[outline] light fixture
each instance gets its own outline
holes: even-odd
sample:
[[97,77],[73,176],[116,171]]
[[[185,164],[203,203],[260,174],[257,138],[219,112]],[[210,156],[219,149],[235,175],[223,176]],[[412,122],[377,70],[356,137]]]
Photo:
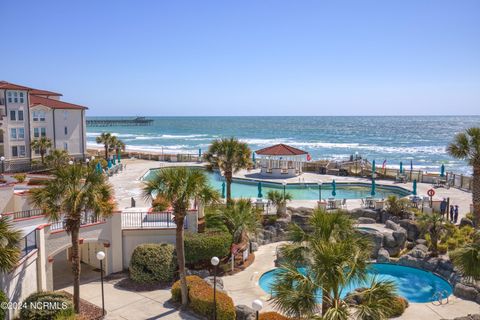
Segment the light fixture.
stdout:
[[97,252],[96,256],[98,260],[103,260],[105,257],[105,253],[102,251],[98,251],[100,252]]
[[217,266],[219,263],[220,262],[218,257],[215,256],[211,258],[211,263],[213,266]]
[[74,162],[71,160],[67,163],[70,165],[73,165]]

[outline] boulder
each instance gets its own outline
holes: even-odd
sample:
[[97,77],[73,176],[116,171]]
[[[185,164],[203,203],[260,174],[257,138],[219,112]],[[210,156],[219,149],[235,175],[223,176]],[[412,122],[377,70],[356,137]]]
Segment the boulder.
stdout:
[[[222,291],[224,290],[224,286],[222,278],[216,277],[216,289],[220,290],[218,291]],[[209,276],[203,279],[211,286],[213,288],[214,278],[213,276]]]
[[200,270],[194,270],[186,269],[186,274],[189,275],[195,275],[203,279],[204,279],[210,276],[210,274],[209,270],[202,269]]
[[400,226],[391,220],[387,220],[385,223],[385,227],[392,230],[396,231],[396,230],[401,227]]
[[312,228],[309,226],[309,222],[310,216],[308,215],[303,214],[299,213],[293,213],[291,217],[291,222],[296,224],[302,228],[304,230],[308,230]]
[[248,306],[244,305],[238,305],[235,307],[236,315],[236,320],[255,320],[255,318],[256,314],[254,310]]
[[372,218],[364,217],[359,217],[358,220],[358,224],[375,224],[376,222],[376,220]]
[[373,219],[376,221],[378,221],[378,212],[374,210],[370,209],[357,208],[349,212],[350,216],[355,219],[357,219],[361,217],[364,217]]
[[427,253],[428,249],[423,245],[418,245],[414,247],[408,254],[409,255],[416,258],[424,259],[427,255]]
[[416,239],[415,242],[417,244],[421,244],[426,246],[427,244],[427,240],[423,239]]
[[390,255],[388,251],[383,248],[382,248],[378,251],[377,262],[380,263],[386,263],[390,262]]
[[473,227],[474,227],[474,225],[473,221],[465,217],[463,217],[462,219],[461,217],[460,223],[460,227],[467,226],[467,225]]
[[467,285],[461,283],[457,283],[455,286],[454,291],[454,295],[461,298],[468,300],[475,301],[476,298],[479,293],[478,290],[471,286],[467,286]]
[[414,243],[410,241],[406,241],[405,246],[406,248],[410,250],[414,248],[415,244]]
[[382,248],[383,240],[383,234],[377,231],[373,232],[363,230],[359,230],[359,232],[370,239],[372,243],[372,250],[371,257],[375,259],[376,257],[377,259],[378,251]]
[[408,219],[403,219],[399,221],[399,225],[406,230],[407,234],[407,239],[410,241],[415,241],[420,235],[420,231],[417,224],[415,222]]
[[406,230],[400,227],[400,228],[393,232],[392,235],[396,241],[397,245],[402,247],[403,248],[405,243],[407,239],[407,235]]
[[279,220],[278,218],[274,225],[276,229],[280,229],[287,230],[291,222],[289,218],[280,218]]

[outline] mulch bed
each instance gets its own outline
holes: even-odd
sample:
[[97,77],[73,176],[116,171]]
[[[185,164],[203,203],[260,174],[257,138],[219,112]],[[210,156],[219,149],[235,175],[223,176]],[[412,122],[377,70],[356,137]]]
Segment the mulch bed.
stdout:
[[[104,318],[102,314],[102,308],[85,300],[81,299],[80,300],[80,315],[78,315],[76,319],[81,320],[99,320]],[[60,291],[63,293],[73,299],[73,295],[67,292],[63,291]]]
[[250,253],[247,259],[242,264],[238,264],[239,259],[236,260],[235,266],[233,271],[232,272],[230,268],[224,273],[227,275],[233,275],[239,272],[244,270],[250,266],[254,261],[255,259],[255,255],[254,253]]

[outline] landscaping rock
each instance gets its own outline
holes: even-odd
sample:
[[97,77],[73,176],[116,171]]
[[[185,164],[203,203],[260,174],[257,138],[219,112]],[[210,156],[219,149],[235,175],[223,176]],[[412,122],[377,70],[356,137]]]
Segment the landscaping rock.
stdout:
[[475,301],[479,293],[478,290],[473,287],[460,283],[456,283],[454,290],[454,295],[461,298],[468,300]]
[[304,230],[310,230],[311,228],[311,226],[309,226],[309,222],[310,216],[308,215],[303,214],[299,213],[292,213],[291,220],[291,222],[296,224],[302,228]]
[[235,307],[236,313],[236,320],[255,320],[255,316],[256,314],[254,310],[248,306],[244,305],[238,305]]
[[256,242],[251,242],[251,251],[254,252],[258,251],[259,244]]
[[378,251],[377,262],[380,263],[386,263],[390,262],[390,255],[388,251],[383,248],[382,248]]
[[416,258],[424,259],[427,255],[428,248],[425,247],[427,246],[422,245],[418,245],[414,247],[408,254],[409,255]]
[[361,224],[375,224],[376,222],[376,220],[372,218],[364,217],[359,217],[358,219],[358,223]]
[[[216,279],[216,289],[220,290],[218,291],[223,291],[224,289],[224,284],[222,279],[218,277]],[[211,287],[213,287],[214,279],[214,277],[213,276],[209,276],[204,279]]]
[[204,269],[200,270],[194,270],[186,269],[186,274],[189,275],[195,275],[203,279],[204,279],[210,276],[210,272],[209,271]]
[[474,226],[474,225],[473,221],[465,217],[463,217],[462,219],[461,217],[460,223],[460,227],[467,226],[475,227]]
[[414,248],[415,244],[413,243],[415,242],[407,241],[406,240],[405,247],[410,250]]
[[406,230],[407,235],[407,239],[410,241],[414,241],[419,238],[420,232],[420,231],[417,224],[413,221],[407,219],[403,219],[399,221],[399,225]]
[[369,238],[372,242],[372,250],[371,257],[375,259],[378,255],[379,250],[382,248],[383,240],[383,234],[377,231],[373,232],[362,230],[358,230],[361,234]]
[[407,239],[407,237],[406,230],[400,227],[398,229],[392,233],[392,236],[395,238],[397,245],[403,248]]
[[391,220],[387,220],[385,223],[385,227],[387,228],[395,231],[399,229],[397,228],[400,228],[400,226]]
[[416,242],[414,243],[424,245],[426,246],[427,244],[427,240],[423,239],[418,239],[414,241]]
[[358,208],[351,211],[349,211],[350,216],[355,219],[359,219],[361,217],[370,218],[376,220],[374,221],[379,221],[378,212],[374,210]]

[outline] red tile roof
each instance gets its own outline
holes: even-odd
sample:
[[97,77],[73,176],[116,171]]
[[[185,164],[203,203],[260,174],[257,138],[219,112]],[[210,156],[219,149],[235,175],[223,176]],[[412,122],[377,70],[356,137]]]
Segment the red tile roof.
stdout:
[[50,91],[44,90],[35,89],[31,89],[30,93],[33,94],[37,95],[50,96],[63,96],[62,94]]
[[0,89],[15,90],[25,90],[30,91],[31,94],[43,95],[48,96],[62,96],[62,94],[50,91],[37,89],[32,88],[15,84],[7,82],[8,81],[0,81]]
[[82,106],[65,102],[57,100],[42,97],[33,95],[31,95],[30,98],[30,106],[33,107],[41,105],[54,109],[73,109],[84,110],[89,108]]
[[302,155],[307,154],[307,152],[284,144],[278,144],[272,146],[255,151],[256,154],[261,155],[270,155],[283,156],[287,156]]

